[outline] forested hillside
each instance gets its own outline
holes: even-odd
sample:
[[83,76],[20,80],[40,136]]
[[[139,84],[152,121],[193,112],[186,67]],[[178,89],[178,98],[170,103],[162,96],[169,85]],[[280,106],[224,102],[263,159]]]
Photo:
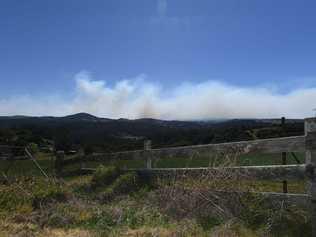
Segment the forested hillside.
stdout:
[[222,121],[168,121],[152,119],[139,119],[135,120],[121,119],[114,120],[103,118],[99,118],[89,114],[82,113],[63,117],[28,117],[24,116],[0,117],[0,144],[19,145],[25,145],[31,143],[35,143],[41,147],[50,146],[56,146],[56,149],[69,150],[76,150],[80,148],[84,148],[95,151],[104,151],[108,152],[113,151],[130,150],[142,148],[144,139],[151,139],[154,147],[163,147],[215,143],[273,137],[302,135],[304,129],[303,120],[287,120],[284,129],[281,128],[280,119],[268,119],[264,120],[250,119],[220,120]]

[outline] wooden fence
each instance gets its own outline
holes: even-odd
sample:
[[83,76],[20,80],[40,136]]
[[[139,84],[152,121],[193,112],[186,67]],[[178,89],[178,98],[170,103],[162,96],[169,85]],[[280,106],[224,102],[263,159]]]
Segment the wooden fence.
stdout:
[[15,165],[15,161],[24,160],[31,160],[44,176],[48,179],[49,177],[46,173],[41,167],[32,153],[27,146],[16,146],[4,145],[0,145],[0,160],[5,160],[9,162],[9,163],[6,168],[2,171],[2,176],[7,179],[8,172],[9,172],[11,168]]
[[4,145],[0,145],[0,160],[12,160],[12,159],[16,160],[20,160],[27,159],[28,158],[24,151],[25,147],[21,146],[14,146]]
[[[298,203],[307,205],[311,213],[313,232],[313,236],[316,236],[316,142],[316,118],[307,118],[305,121],[305,135],[303,136],[277,138],[237,142],[217,144],[198,145],[158,149],[151,149],[151,142],[145,142],[143,150],[130,151],[95,155],[97,154],[88,155],[78,160],[82,161],[94,161],[117,160],[140,160],[138,159],[146,160],[146,168],[137,170],[139,172],[145,173],[150,175],[183,172],[199,173],[203,171],[212,169],[215,170],[220,168],[152,168],[152,161],[156,159],[169,158],[171,157],[180,159],[191,158],[212,153],[232,153],[243,154],[266,153],[282,153],[283,165],[253,166],[225,167],[220,169],[237,170],[241,172],[246,172],[256,179],[280,180],[285,184],[286,180],[307,180],[307,194],[263,193],[269,197],[287,200],[291,200]],[[286,152],[305,152],[305,164],[290,165],[286,165]],[[65,160],[62,152],[58,152],[56,162],[56,168],[60,171],[64,166],[72,164],[79,159]],[[90,168],[82,168],[87,170]]]

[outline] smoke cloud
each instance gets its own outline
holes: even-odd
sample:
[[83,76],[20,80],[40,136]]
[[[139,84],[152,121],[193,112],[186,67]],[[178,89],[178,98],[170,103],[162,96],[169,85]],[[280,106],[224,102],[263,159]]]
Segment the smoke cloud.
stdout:
[[21,96],[9,98],[0,98],[0,115],[44,115],[61,116],[81,112],[87,112],[101,117],[114,118],[127,118],[131,119],[142,118],[148,118],[186,120],[196,120],[226,118],[275,118],[283,116],[291,118],[300,118],[309,117],[313,115],[312,109],[316,107],[316,87],[293,90],[286,94],[282,94],[268,88],[260,87],[246,87],[234,86],[216,81],[206,81],[198,84],[184,83],[173,89],[168,90],[162,86],[149,82],[144,75],[131,79],[118,81],[114,86],[108,86],[105,81],[94,80],[88,72],[80,72],[75,77],[76,88],[73,98],[67,100],[59,96],[48,96],[45,98],[35,98],[31,96]]

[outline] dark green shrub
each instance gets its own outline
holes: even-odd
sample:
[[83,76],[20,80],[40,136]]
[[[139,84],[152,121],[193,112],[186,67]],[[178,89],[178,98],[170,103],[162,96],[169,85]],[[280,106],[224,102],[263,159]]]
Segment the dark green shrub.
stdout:
[[312,231],[311,226],[310,217],[307,212],[301,209],[294,206],[288,206],[284,207],[276,208],[270,211],[270,216],[268,216],[267,221],[268,231],[274,236],[283,236],[294,237],[299,236],[303,237],[312,236]]
[[9,212],[7,213],[14,212],[16,213],[20,210],[29,209],[31,212],[32,208],[32,200],[30,196],[28,196],[15,186],[1,186],[0,189],[0,213],[3,212]]
[[107,167],[100,165],[95,172],[92,177],[91,182],[91,187],[95,189],[95,188],[100,187],[104,187],[111,184],[120,174],[120,170],[116,167],[113,166]]
[[303,236],[311,236],[311,225],[309,220],[310,218],[308,212],[289,203],[285,202],[273,202],[258,195],[252,195],[248,194],[250,195],[243,197],[243,206],[242,210],[239,215],[240,220],[248,227],[252,229],[265,229],[265,231],[273,236]]
[[209,216],[205,217],[197,218],[198,225],[199,223],[204,230],[209,230],[215,227],[216,226],[221,225],[223,222],[224,221],[216,217],[212,216]]
[[84,225],[88,228],[100,230],[102,230],[106,232],[116,225],[117,225],[117,221],[115,219],[113,215],[109,209],[104,209],[106,210],[102,210],[95,213],[89,220],[85,221]]
[[28,149],[31,153],[32,155],[33,153],[33,155],[38,153],[39,149],[38,145],[35,143],[29,143],[27,147]]
[[101,193],[102,194],[98,196],[101,201],[106,202],[108,202],[114,199],[115,195],[114,189],[112,187],[108,187],[106,190]]
[[168,218],[162,214],[160,213],[158,209],[149,207],[141,208],[135,208],[127,207],[122,210],[124,211],[123,212],[121,218],[121,223],[133,229],[143,226],[163,226],[167,224],[168,222]]
[[136,191],[139,186],[139,178],[136,172],[129,172],[127,173],[122,175],[117,178],[111,186],[111,187],[115,193],[120,194],[125,194],[134,191]]
[[138,190],[141,187],[139,178],[136,172],[129,172],[120,176],[103,192],[102,192],[101,196],[104,201],[109,201],[113,199],[116,195],[127,194],[134,191]]
[[58,201],[62,201],[66,200],[66,193],[62,186],[58,184],[52,183],[45,180],[37,180],[29,179],[29,180],[20,178],[22,179],[17,180],[9,185],[0,185],[0,211],[9,212],[19,213],[30,212],[35,209],[39,208],[49,203]]
[[44,182],[37,182],[32,188],[32,194],[33,198],[32,205],[34,208],[38,208],[41,206],[54,201],[62,201],[66,200],[66,195],[65,190],[63,190],[62,186],[54,183],[46,182],[42,181]]
[[88,144],[89,145],[85,145],[84,148],[84,153],[85,155],[89,155],[93,153],[94,151],[94,147],[92,145]]
[[266,221],[268,216],[271,211],[271,204],[264,199],[264,198],[259,195],[248,193],[250,194],[245,194],[240,200],[240,213],[238,213],[239,217],[243,222],[246,226],[255,227],[253,228],[258,228],[263,225]]
[[47,221],[47,225],[55,227],[60,228],[73,224],[73,220],[66,216],[62,215],[59,213],[52,213],[54,214],[50,215]]
[[134,205],[137,203],[132,203],[127,199],[125,199],[113,205],[107,205],[101,206],[99,210],[95,212],[88,220],[85,220],[84,224],[86,228],[108,231],[116,227],[126,227],[134,229],[144,226],[161,227],[169,223],[168,217],[160,213],[159,209],[148,206],[140,206]]

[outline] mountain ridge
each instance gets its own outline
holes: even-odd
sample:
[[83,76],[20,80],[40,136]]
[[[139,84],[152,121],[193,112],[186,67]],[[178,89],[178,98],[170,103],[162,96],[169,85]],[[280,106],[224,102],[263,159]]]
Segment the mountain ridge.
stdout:
[[[189,120],[180,120],[174,119],[170,120],[151,118],[139,118],[135,119],[123,118],[113,119],[104,117],[100,117],[84,112],[78,112],[80,113],[71,114],[63,116],[36,116],[20,115],[4,116],[0,116],[0,119],[66,119],[73,120],[96,121],[128,121],[151,122],[155,122],[159,121],[170,122],[178,122],[201,123],[219,123],[229,121],[255,121],[277,123],[280,121],[280,118],[260,118],[262,119],[256,118],[234,118],[224,119],[226,118],[221,119]],[[299,122],[304,120],[302,119],[286,119],[286,121],[292,121]]]

